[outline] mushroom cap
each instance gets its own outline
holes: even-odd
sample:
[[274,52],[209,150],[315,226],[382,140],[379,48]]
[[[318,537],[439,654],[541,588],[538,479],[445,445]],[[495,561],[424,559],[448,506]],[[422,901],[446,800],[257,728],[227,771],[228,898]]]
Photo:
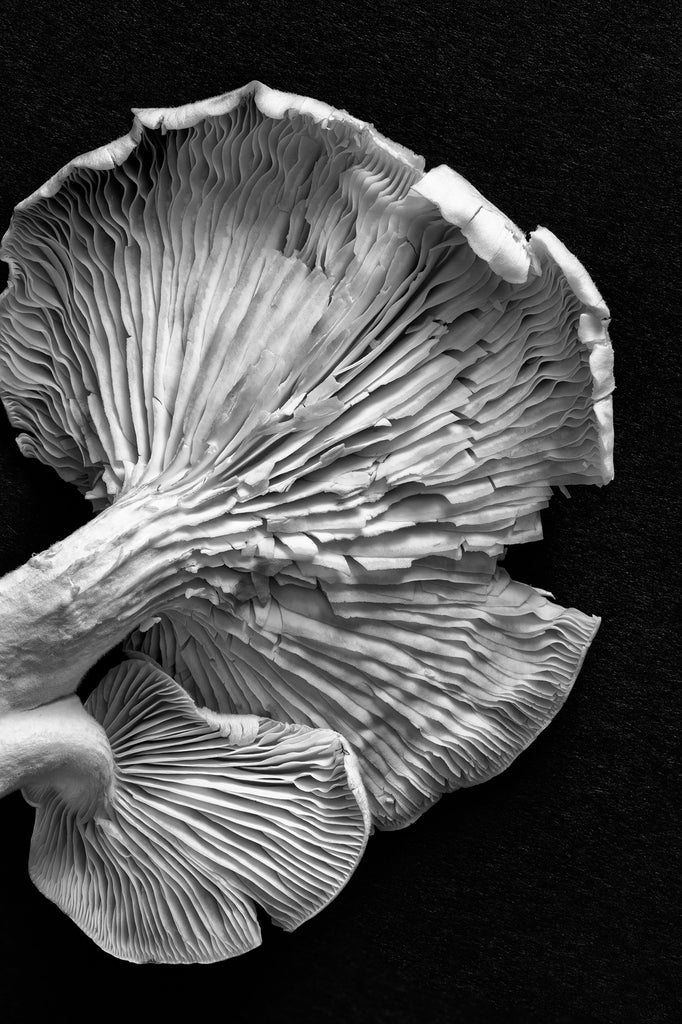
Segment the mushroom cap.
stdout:
[[[603,369],[610,351],[607,336],[580,338],[581,315],[604,322],[609,315],[595,288],[581,288],[561,246],[530,240],[458,174],[443,166],[424,174],[422,161],[346,113],[254,83],[223,97],[175,110],[138,110],[130,136],[73,161],[18,207],[0,252],[10,265],[9,285],[0,302],[0,391],[25,453],[41,458],[87,491],[98,508],[137,483],[165,483],[191,469],[213,486],[252,542],[264,530],[257,558],[277,541],[293,501],[312,500],[319,530],[337,541],[381,528],[384,506],[410,498],[416,523],[432,523],[428,489],[490,478],[503,490],[504,514],[449,540],[494,553],[539,527],[536,486],[582,482],[609,479],[607,417],[595,415],[590,354],[598,344]],[[605,382],[599,400],[606,406],[612,381]],[[457,512],[470,511],[458,497]],[[452,517],[442,529],[454,534]]]
[[251,716],[223,716],[198,709],[183,689],[150,661],[138,658],[126,661],[108,673],[86,702],[86,709],[103,726],[111,744],[116,775],[107,810],[90,819],[75,812],[49,786],[28,794],[37,809],[29,865],[32,881],[106,951],[129,961],[166,963],[213,962],[248,951],[261,943],[254,903],[264,908],[277,924],[290,931],[322,909],[344,885],[364,850],[370,822],[356,761],[346,742],[333,732],[283,724]]

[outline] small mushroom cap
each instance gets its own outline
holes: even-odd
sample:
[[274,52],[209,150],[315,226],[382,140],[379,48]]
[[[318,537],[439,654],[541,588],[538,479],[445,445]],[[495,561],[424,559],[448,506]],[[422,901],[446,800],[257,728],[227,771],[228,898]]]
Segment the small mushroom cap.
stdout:
[[263,907],[278,924],[289,931],[318,912],[338,893],[356,866],[369,834],[367,806],[355,760],[344,740],[331,731],[282,724],[251,716],[224,716],[201,711],[174,681],[146,659],[133,659],[110,671],[85,705],[109,736],[115,767],[115,782],[106,814],[87,820],[70,810],[49,788],[30,795],[37,805],[29,872],[38,889],[62,908],[92,939],[114,956],[137,962],[187,963],[216,961],[250,950],[261,943],[254,903]]

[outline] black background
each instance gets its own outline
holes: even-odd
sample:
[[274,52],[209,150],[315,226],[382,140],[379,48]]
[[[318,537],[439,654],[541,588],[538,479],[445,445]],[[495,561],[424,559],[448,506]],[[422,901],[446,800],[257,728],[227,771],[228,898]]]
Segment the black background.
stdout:
[[[218,1013],[229,1021],[539,1023],[665,1022],[679,1019],[679,828],[674,788],[679,650],[673,630],[679,607],[677,466],[679,459],[679,225],[674,185],[679,176],[680,26],[669,3],[377,3],[366,9],[351,3],[30,3],[5,1],[0,9],[3,101],[0,154],[0,225],[7,226],[12,207],[69,159],[128,131],[128,107],[178,105],[240,86],[253,78],[345,108],[435,164],[449,162],[524,229],[546,224],[583,260],[611,307],[616,366],[616,481],[605,489],[575,489],[570,500],[558,494],[544,517],[545,541],[509,553],[511,575],[552,591],[559,602],[602,615],[604,620],[570,700],[549,729],[497,780],[444,799],[409,830],[375,835],[353,879],[331,907],[291,936],[265,925],[263,947],[239,959],[209,967],[137,967],[108,958],[32,888],[25,871],[33,811],[15,794],[0,807],[0,1019],[7,1021],[113,1013],[138,1021],[173,1016],[187,997],[194,1019]],[[83,522],[89,514],[85,502],[50,471],[20,457],[5,419],[0,426],[0,572],[10,570]]]

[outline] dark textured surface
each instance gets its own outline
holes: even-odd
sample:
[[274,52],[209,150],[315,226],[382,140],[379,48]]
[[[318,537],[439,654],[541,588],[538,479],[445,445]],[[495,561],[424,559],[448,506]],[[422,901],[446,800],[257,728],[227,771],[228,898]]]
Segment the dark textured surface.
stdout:
[[[677,465],[679,461],[679,232],[674,185],[679,175],[679,22],[670,3],[630,4],[384,3],[368,12],[353,4],[220,3],[41,4],[5,1],[0,42],[4,104],[0,170],[0,225],[7,225],[12,207],[71,157],[128,131],[130,106],[175,105],[239,86],[252,78],[344,107],[434,163],[451,163],[524,229],[546,224],[582,259],[611,306],[616,357],[616,480],[610,487],[557,495],[545,519],[545,542],[511,552],[506,564],[514,576],[552,591],[559,602],[603,615],[603,623],[572,696],[552,726],[498,780],[446,799],[407,831],[375,836],[355,876],[334,904],[292,936],[266,926],[262,950],[211,968],[139,968],[109,959],[33,889],[25,872],[33,811],[15,794],[0,807],[0,1018],[6,1022],[107,1010],[134,1020],[170,1016],[180,995],[196,1001],[194,1020],[215,1011],[231,1021],[372,1022],[656,1024],[679,1020],[679,821],[673,783],[679,728],[677,621],[679,608]],[[0,571],[8,571],[85,520],[87,505],[51,472],[19,456],[5,421],[0,436]]]

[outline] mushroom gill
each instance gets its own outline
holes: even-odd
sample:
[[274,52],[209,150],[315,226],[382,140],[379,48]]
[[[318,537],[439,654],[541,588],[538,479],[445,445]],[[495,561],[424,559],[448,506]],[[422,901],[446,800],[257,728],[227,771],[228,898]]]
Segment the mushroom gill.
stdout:
[[137,111],[130,135],[72,162],[17,208],[0,252],[10,265],[9,287],[0,299],[0,392],[24,453],[38,458],[84,490],[98,514],[86,527],[0,581],[0,718],[68,696],[98,656],[122,639],[151,657],[212,713],[260,716],[343,734],[357,753],[374,821],[383,827],[406,825],[443,792],[484,780],[504,768],[550,720],[569,690],[600,620],[553,604],[540,592],[513,582],[497,564],[507,546],[541,537],[540,515],[555,486],[607,482],[612,476],[612,363],[607,308],[585,270],[551,232],[541,227],[528,238],[454,171],[442,166],[425,173],[422,160],[344,112],[252,83],[243,89],[185,108]]
[[354,755],[343,739],[329,730],[315,730],[249,716],[223,716],[201,711],[174,681],[148,660],[128,660],[109,672],[86,702],[85,708],[105,732],[111,747],[112,770],[105,798],[95,814],[87,813],[52,785],[49,776],[26,794],[37,810],[29,864],[32,881],[106,951],[131,962],[208,963],[243,953],[261,943],[254,903],[263,907],[277,924],[290,931],[321,910],[345,883],[364,850],[370,821]]
[[234,715],[253,711],[275,719],[323,726],[331,721],[359,755],[374,821],[382,828],[402,827],[415,819],[443,792],[481,782],[502,771],[551,719],[567,696],[600,620],[571,609],[562,609],[531,587],[514,582],[502,568],[491,574],[485,556],[466,554],[451,568],[444,559],[421,560],[394,582],[377,582],[369,575],[360,583],[322,583],[314,589],[272,579],[266,603],[257,598],[218,607],[196,596],[163,617],[149,631],[135,635],[133,645],[156,658],[200,704]]

